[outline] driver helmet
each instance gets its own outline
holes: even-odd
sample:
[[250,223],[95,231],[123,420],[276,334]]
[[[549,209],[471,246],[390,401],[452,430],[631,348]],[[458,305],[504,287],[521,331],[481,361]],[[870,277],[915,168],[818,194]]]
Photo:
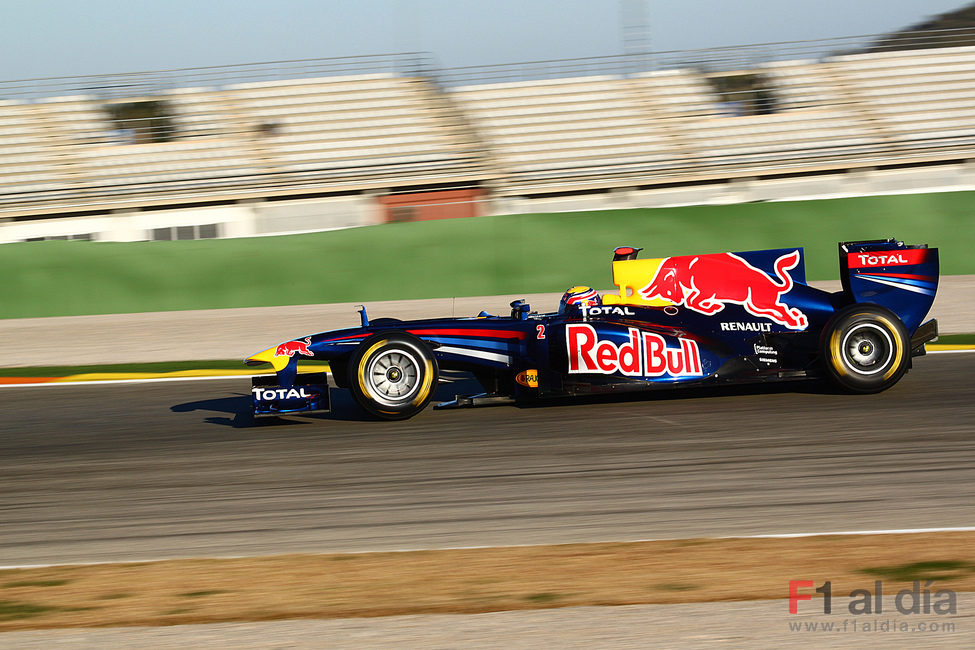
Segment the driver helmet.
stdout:
[[563,295],[560,301],[558,313],[563,315],[567,311],[570,305],[579,306],[597,306],[602,304],[601,297],[593,288],[584,286],[576,286],[567,290]]

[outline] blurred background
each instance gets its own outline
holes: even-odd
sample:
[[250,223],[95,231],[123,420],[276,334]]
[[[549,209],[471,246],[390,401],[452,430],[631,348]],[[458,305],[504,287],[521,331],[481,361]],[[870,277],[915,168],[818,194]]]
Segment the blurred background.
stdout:
[[[0,86],[0,241],[14,281],[0,291],[0,317],[13,317],[554,291],[573,283],[608,284],[608,249],[623,243],[644,246],[649,256],[802,244],[823,257],[809,269],[812,280],[835,277],[835,241],[856,237],[971,238],[966,193],[889,201],[890,196],[975,189],[975,4],[950,0],[926,2],[662,2],[650,0],[467,3],[393,0],[346,3],[168,2],[157,5],[47,0],[9,8]],[[944,259],[947,273],[970,273],[966,255]],[[55,240],[127,243],[108,246],[35,244]],[[867,204],[842,200],[863,196],[888,197]],[[819,201],[799,208],[790,200]]]
[[[810,386],[632,399],[584,400],[551,408],[495,408],[428,414],[395,426],[366,420],[348,394],[335,390],[331,417],[253,422],[246,378],[238,359],[291,337],[361,322],[352,305],[368,302],[372,318],[506,313],[511,298],[528,297],[539,311],[554,310],[564,288],[582,284],[610,290],[612,247],[638,245],[646,257],[804,246],[807,279],[838,282],[836,241],[890,237],[940,247],[940,330],[970,348],[975,284],[975,3],[964,0],[344,0],[169,0],[162,2],[35,0],[4,3],[0,63],[0,354],[6,382],[0,429],[0,628],[51,624],[138,625],[350,615],[346,585],[353,574],[373,588],[357,615],[563,606],[578,603],[677,601],[717,584],[725,600],[786,597],[790,579],[836,580],[835,595],[894,576],[965,590],[975,575],[970,539],[975,494],[970,353],[926,357],[896,391],[848,399]],[[432,610],[427,577],[404,589],[405,563],[449,578],[467,561],[402,554],[404,565],[380,565],[383,581],[360,572],[362,552],[670,538],[677,545],[654,554],[667,570],[626,558],[618,581],[640,592],[626,601],[550,579],[547,561],[498,564],[538,582],[508,589],[489,567]],[[706,609],[614,625],[570,611],[559,646],[586,647],[580,624],[616,648],[615,628],[632,628],[642,648],[668,627],[694,640],[768,646],[772,627],[785,634],[786,603],[771,600],[764,619],[737,605],[713,628]],[[265,562],[267,576],[225,585],[216,562],[161,568],[158,585],[127,564],[93,585],[77,567],[13,576],[11,567],[181,557],[225,557],[327,551],[344,554],[291,570]],[[907,532],[936,528],[957,532],[898,546],[909,535],[852,539],[850,556],[838,556],[839,536],[812,547],[799,540],[773,540],[742,565],[743,549],[691,538],[862,530]],[[169,628],[171,647],[285,645],[290,636],[246,626],[239,642]],[[391,645],[368,619],[346,647]],[[437,400],[480,390],[462,377],[446,377]],[[61,631],[28,644],[5,635],[3,647],[74,645]],[[163,647],[163,638],[132,627],[131,647]],[[86,635],[87,647],[121,647],[116,632]],[[785,543],[823,568],[792,567]],[[698,549],[707,554],[690,574],[670,579]],[[164,379],[154,383],[86,383],[123,377]],[[588,576],[571,550],[567,574]],[[317,632],[307,647],[339,643]],[[756,575],[766,580],[757,592],[742,581]],[[396,639],[418,648],[415,629]],[[473,645],[439,639],[432,647]],[[284,593],[303,602],[279,607]]]

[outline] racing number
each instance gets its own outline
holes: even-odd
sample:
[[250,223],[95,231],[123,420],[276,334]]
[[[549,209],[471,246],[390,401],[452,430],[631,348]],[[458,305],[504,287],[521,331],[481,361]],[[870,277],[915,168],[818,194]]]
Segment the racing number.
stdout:
[[545,332],[545,324],[539,324],[536,326],[537,334],[537,340],[546,339]]

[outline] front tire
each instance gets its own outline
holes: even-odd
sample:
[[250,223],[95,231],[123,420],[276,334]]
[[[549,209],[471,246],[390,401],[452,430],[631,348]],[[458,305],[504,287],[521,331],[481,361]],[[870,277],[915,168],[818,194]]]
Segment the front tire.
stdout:
[[432,398],[438,384],[439,370],[436,360],[427,345],[416,337],[400,332],[389,332],[376,334],[364,340],[356,349],[349,360],[347,368],[348,386],[355,399],[364,410],[379,418],[390,420],[398,420],[410,418],[424,409]]
[[908,370],[910,363],[910,343],[906,328],[894,313],[882,307],[868,304],[857,304],[840,311],[826,331],[823,354],[828,376],[838,386],[848,391],[858,393],[876,393],[893,386]]

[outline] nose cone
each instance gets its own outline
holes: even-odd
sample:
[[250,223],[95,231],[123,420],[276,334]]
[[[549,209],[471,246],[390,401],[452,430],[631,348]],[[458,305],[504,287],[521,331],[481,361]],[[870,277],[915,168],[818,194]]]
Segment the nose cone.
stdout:
[[267,363],[272,365],[273,369],[277,372],[284,370],[290,360],[289,356],[276,354],[277,346],[273,347],[248,357],[244,361],[245,364],[250,366],[259,365]]

